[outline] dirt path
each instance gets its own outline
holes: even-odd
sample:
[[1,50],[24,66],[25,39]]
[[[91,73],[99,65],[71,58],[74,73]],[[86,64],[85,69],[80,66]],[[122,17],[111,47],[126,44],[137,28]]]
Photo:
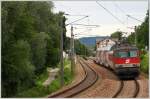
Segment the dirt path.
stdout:
[[59,69],[57,68],[55,69],[51,69],[47,70],[49,74],[49,76],[47,80],[45,80],[45,83],[44,81],[43,86],[45,86],[45,87],[49,85],[55,78],[55,77],[58,73]]

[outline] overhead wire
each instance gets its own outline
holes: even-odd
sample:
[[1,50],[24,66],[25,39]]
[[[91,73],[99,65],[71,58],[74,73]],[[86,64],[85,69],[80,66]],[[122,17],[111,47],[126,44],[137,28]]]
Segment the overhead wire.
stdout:
[[126,13],[118,4],[114,3],[113,3],[116,7],[128,17],[129,17],[140,22],[142,22],[142,21]]
[[126,15],[129,17],[140,22],[142,22],[142,21],[130,15]]
[[66,25],[66,26],[74,23],[83,19],[89,17],[87,16],[84,17],[74,21],[67,24]]
[[122,24],[124,24],[124,22],[123,22],[111,12],[106,8],[103,6],[97,1],[95,2],[106,11],[118,21]]
[[124,22],[126,25],[127,30],[128,28],[127,29],[128,25],[128,16],[126,16],[126,12],[115,2],[113,2],[113,4],[119,11],[120,9],[120,13],[121,11],[126,17],[126,22]]
[[131,30],[135,29],[131,27],[128,27],[128,18],[130,18],[137,21],[142,22],[142,21],[128,14],[116,3],[113,4],[122,12],[127,16],[127,27],[125,28],[129,29],[133,29]]
[[116,2],[114,3],[113,1],[114,6],[119,9],[122,13],[126,13]]

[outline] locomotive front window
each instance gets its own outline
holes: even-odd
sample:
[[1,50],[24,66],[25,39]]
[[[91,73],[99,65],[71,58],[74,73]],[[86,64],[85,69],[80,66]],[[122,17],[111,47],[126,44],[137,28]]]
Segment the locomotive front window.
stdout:
[[114,55],[116,57],[124,58],[127,57],[137,57],[138,55],[137,56],[137,51],[118,51],[120,52],[115,52]]
[[128,52],[117,52],[113,55],[116,57],[128,57]]
[[129,54],[130,52],[130,57],[137,57],[137,51],[130,51]]

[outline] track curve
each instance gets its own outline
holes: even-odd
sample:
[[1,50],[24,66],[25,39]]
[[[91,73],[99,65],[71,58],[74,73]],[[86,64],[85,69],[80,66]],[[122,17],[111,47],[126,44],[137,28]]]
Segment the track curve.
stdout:
[[79,83],[72,87],[59,93],[49,96],[48,98],[58,98],[56,97],[67,98],[72,97],[85,90],[91,86],[97,81],[98,77],[97,73],[91,68],[90,67],[83,59],[80,59],[78,60],[81,65],[84,69],[86,75],[84,79]]
[[[130,81],[131,82],[127,81],[120,80],[120,87],[113,97],[113,98],[120,97],[120,98],[123,97],[127,97],[125,98],[129,97],[132,98],[136,98],[139,92],[139,89],[140,87],[138,82],[135,78],[134,80],[130,80]],[[130,87],[127,91],[127,87],[128,87],[132,86],[129,84],[133,83],[135,87],[131,90],[131,89]],[[131,93],[127,95],[126,96],[127,93]],[[126,90],[125,91],[125,89],[126,89]]]
[[[112,73],[116,75],[116,77],[118,77],[120,84],[118,89],[114,95],[113,94],[112,98],[120,97],[120,98],[125,96],[126,93],[127,94],[128,91],[130,94],[127,95],[126,96],[127,99],[127,97],[136,98],[138,96],[140,89],[140,85],[136,79],[130,80],[123,80],[119,79],[119,78],[113,71],[105,67],[107,69],[110,71],[112,71]],[[128,87],[132,86],[130,85],[132,82],[132,85],[136,86],[132,89],[132,88],[127,88],[129,89],[127,90],[124,89],[128,89],[124,87]],[[90,60],[96,61],[95,60],[90,58]],[[131,93],[130,93],[131,89],[132,91],[132,93]],[[125,93],[124,95],[123,93]],[[130,84],[129,83],[130,81]]]
[[135,79],[134,81],[136,85],[136,90],[133,96],[135,98],[136,98],[139,92],[140,88],[140,86],[137,80]]

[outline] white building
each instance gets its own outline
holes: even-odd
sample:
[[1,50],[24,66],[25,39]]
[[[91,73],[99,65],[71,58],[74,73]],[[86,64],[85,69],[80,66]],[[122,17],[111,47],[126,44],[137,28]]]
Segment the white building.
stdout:
[[99,50],[110,50],[111,47],[115,44],[117,43],[115,42],[119,40],[116,39],[106,38],[105,39],[99,40],[97,38],[96,43],[96,49]]

